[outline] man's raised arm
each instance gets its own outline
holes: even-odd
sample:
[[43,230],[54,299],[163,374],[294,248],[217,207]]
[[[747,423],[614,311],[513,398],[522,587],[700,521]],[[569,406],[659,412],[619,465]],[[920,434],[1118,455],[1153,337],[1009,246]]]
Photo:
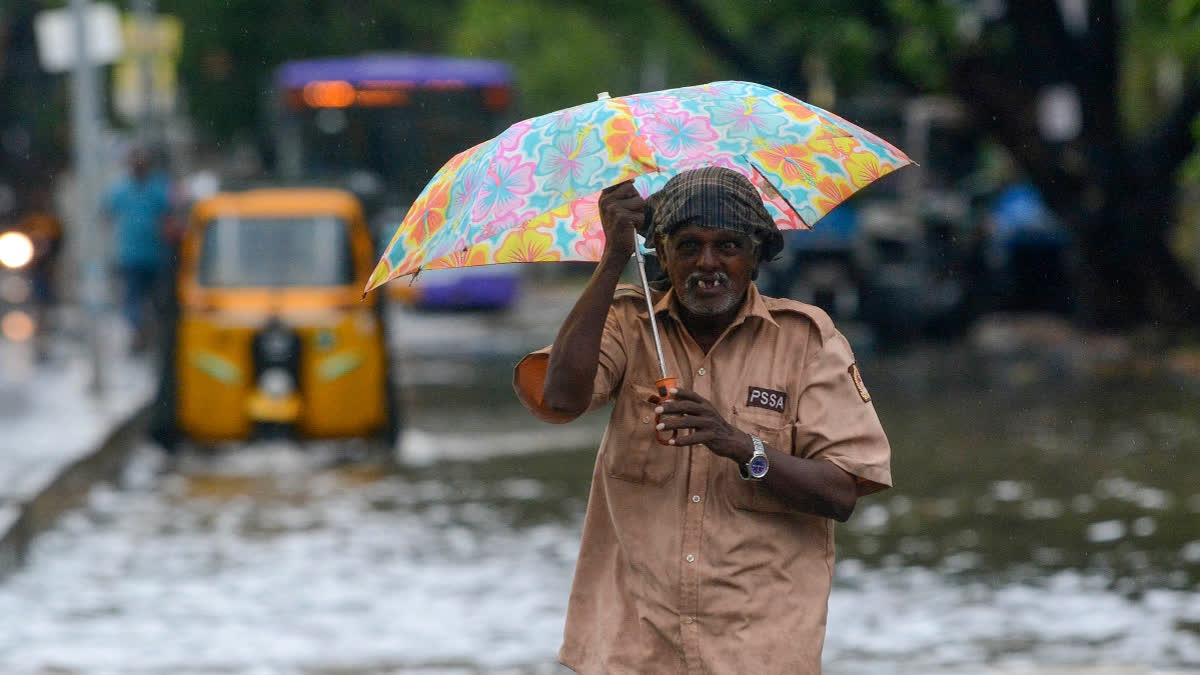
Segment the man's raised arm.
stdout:
[[543,389],[543,404],[556,412],[568,415],[578,415],[586,410],[591,402],[604,326],[618,281],[634,250],[634,231],[644,220],[644,203],[630,181],[603,190],[598,205],[606,240],[602,257],[583,292],[566,318],[553,344]]

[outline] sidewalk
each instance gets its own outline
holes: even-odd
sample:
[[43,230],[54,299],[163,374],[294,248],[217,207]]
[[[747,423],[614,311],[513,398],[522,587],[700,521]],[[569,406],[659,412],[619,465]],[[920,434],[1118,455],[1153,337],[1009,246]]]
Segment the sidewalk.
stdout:
[[0,578],[21,563],[33,535],[53,523],[56,517],[79,502],[93,482],[111,476],[137,438],[138,422],[153,397],[155,379],[150,358],[125,358],[122,349],[105,348],[107,389],[103,397],[92,397],[88,392],[91,369],[84,346],[75,340],[59,339],[52,344],[50,361],[35,364],[28,344],[0,342]]

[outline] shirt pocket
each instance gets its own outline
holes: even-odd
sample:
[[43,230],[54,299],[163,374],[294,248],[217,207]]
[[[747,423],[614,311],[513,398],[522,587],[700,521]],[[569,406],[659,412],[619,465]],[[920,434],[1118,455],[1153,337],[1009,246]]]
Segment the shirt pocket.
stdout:
[[604,447],[604,467],[607,474],[612,477],[634,483],[660,486],[670,482],[676,472],[676,461],[681,448],[659,444],[655,438],[654,407],[649,398],[657,393],[653,387],[633,384],[626,384],[616,405],[610,425],[610,433]]
[[[772,513],[796,513],[795,509],[779,498],[759,481],[742,479],[737,464],[723,460],[720,478],[734,507],[741,510]],[[732,412],[731,423],[740,430],[758,437],[777,451],[793,455],[793,425],[787,422],[782,414],[765,410],[737,407]]]

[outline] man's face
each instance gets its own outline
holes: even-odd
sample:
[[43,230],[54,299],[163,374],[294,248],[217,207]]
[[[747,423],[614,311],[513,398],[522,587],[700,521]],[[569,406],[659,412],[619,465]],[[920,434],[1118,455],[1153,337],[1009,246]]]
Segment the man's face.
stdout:
[[709,317],[734,312],[739,308],[757,269],[757,250],[749,236],[728,230],[691,225],[680,228],[665,239],[658,242],[660,258],[680,302],[687,311],[695,315]]

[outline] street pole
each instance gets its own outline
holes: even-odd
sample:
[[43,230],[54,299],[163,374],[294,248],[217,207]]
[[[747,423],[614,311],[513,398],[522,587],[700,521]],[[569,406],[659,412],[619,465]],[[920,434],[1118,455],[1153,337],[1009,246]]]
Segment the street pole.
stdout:
[[137,135],[140,146],[151,152],[158,139],[158,132],[154,111],[154,84],[152,51],[149,45],[158,38],[154,34],[156,27],[156,0],[134,0],[131,6],[134,17],[138,51],[137,62],[140,96],[137,120]]
[[86,0],[69,0],[74,22],[76,44],[75,61],[72,77],[72,113],[76,176],[80,209],[80,234],[83,263],[82,293],[88,348],[92,369],[88,390],[95,398],[103,397],[107,385],[101,321],[105,291],[105,244],[102,240],[98,209],[97,191],[99,180],[99,132],[97,76],[88,46],[89,34],[86,23],[90,2]]

